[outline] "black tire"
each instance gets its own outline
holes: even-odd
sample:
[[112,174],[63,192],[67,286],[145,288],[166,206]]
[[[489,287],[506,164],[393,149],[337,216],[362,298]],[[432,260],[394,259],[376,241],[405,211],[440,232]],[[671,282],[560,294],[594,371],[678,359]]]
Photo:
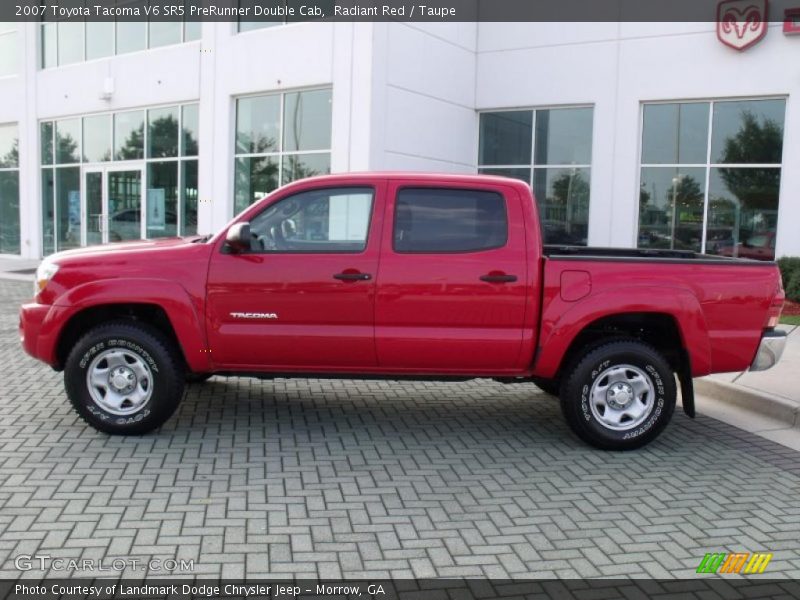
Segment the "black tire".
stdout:
[[[185,374],[182,360],[172,342],[158,330],[146,324],[129,321],[113,321],[93,328],[78,341],[71,351],[65,364],[64,375],[67,394],[75,410],[89,425],[102,432],[119,435],[138,435],[150,432],[163,424],[172,416],[183,396]],[[129,399],[123,400],[120,410],[129,412],[116,414],[93,399],[92,394],[105,396],[110,388],[112,363],[105,361],[109,374],[105,394],[102,387],[90,386],[87,376],[91,367],[97,372],[103,369],[104,360],[101,355],[106,356],[113,351],[122,357],[121,369],[133,363],[132,369],[141,369],[140,364],[145,366],[146,377],[134,378],[133,391],[120,393],[117,397],[123,397],[128,393],[139,394],[142,404],[136,407]]]
[[558,397],[560,393],[560,382],[559,380],[534,377],[532,380],[535,385],[541,390],[548,394],[553,396]]
[[[608,450],[630,450],[644,446],[656,438],[670,421],[676,404],[676,385],[673,371],[660,353],[647,344],[633,340],[623,340],[608,343],[590,350],[572,362],[564,376],[560,393],[562,411],[569,426],[580,439],[597,448]],[[617,424],[605,424],[602,418],[611,421],[620,418]],[[622,404],[614,404],[616,398],[621,398]],[[646,391],[637,392],[642,386]],[[630,414],[639,415],[633,419]],[[594,389],[596,396],[591,396]]]
[[212,377],[212,374],[208,373],[195,373],[188,371],[185,374],[185,379],[186,383],[193,384],[198,384],[203,383]]

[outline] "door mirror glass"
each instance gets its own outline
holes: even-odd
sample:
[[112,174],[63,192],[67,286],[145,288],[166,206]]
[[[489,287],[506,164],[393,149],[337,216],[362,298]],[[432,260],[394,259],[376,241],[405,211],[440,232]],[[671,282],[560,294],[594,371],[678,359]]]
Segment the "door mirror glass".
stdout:
[[251,238],[250,227],[250,222],[241,222],[233,225],[228,231],[226,237],[226,246],[236,253],[250,250],[250,242]]

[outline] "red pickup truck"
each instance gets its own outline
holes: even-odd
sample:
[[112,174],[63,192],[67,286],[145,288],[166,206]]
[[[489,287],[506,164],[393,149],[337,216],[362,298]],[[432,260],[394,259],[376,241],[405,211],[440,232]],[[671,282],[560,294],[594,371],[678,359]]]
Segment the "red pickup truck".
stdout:
[[506,383],[532,382],[559,398],[565,418],[578,437],[602,449],[631,449],[650,442],[665,428],[674,410],[679,379],[684,411],[693,416],[692,378],[715,372],[767,369],[779,359],[786,338],[775,329],[785,297],[776,264],[674,251],[543,246],[536,203],[527,184],[499,177],[385,173],[325,176],[289,184],[244,211],[219,233],[210,237],[137,242],[63,252],[45,259],[37,272],[35,300],[21,308],[21,340],[26,352],[65,373],[66,392],[79,415],[98,430],[116,434],[142,434],[160,426],[172,415],[183,395],[185,380],[201,381],[212,374],[275,377],[375,378],[457,380],[491,378]]

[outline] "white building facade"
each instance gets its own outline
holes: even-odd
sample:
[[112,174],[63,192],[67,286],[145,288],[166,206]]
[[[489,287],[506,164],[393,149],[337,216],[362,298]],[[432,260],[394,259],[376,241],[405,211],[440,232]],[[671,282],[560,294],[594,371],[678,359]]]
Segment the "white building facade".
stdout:
[[285,182],[314,174],[371,170],[397,170],[500,173],[528,181],[536,192],[547,242],[604,246],[670,248],[761,258],[800,255],[800,65],[800,36],[789,36],[775,23],[758,44],[741,53],[718,42],[714,23],[304,23],[265,26],[252,23],[75,23],[0,24],[0,209],[0,254],[35,258],[68,248],[123,240],[214,232],[244,207]]

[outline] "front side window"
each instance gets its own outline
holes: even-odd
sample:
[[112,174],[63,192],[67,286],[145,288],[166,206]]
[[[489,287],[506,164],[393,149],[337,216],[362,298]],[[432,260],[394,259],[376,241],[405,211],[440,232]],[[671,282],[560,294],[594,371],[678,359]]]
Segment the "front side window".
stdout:
[[508,227],[505,201],[499,193],[493,192],[453,189],[419,189],[402,189],[397,195],[393,239],[395,251],[401,253],[444,253],[473,252],[502,247],[506,244]]
[[648,104],[643,107],[643,119],[638,247],[680,249],[719,255],[773,260],[777,221],[782,158],[785,103],[784,99],[770,99],[658,104]]
[[300,253],[339,253],[362,252],[366,247],[374,196],[374,190],[366,188],[337,188],[308,191],[287,197],[268,207],[251,220],[251,250],[257,252]]
[[479,173],[504,176],[522,180],[532,187],[538,204],[545,244],[586,245],[588,236],[588,216],[589,212],[593,111],[591,107],[565,108],[487,112],[480,114]]

